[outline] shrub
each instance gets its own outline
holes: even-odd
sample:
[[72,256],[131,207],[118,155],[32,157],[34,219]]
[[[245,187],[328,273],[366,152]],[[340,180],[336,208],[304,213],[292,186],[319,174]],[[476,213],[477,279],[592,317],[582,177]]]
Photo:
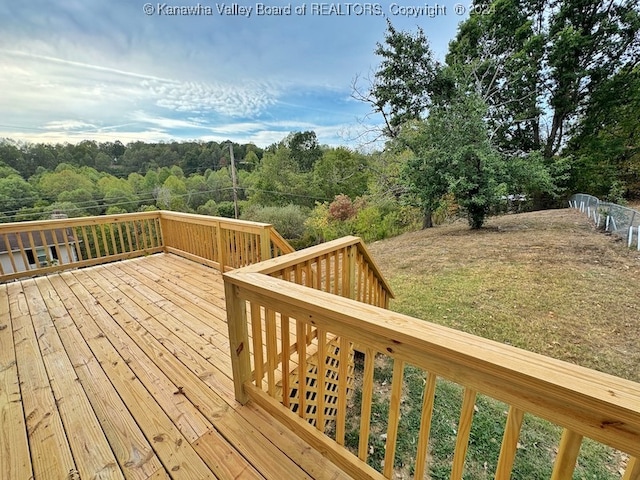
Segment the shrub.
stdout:
[[329,206],[329,213],[332,219],[341,221],[345,221],[355,216],[357,212],[356,206],[354,204],[348,196],[341,194],[340,195],[336,195],[333,201]]
[[285,239],[294,241],[302,239],[305,234],[305,223],[308,217],[307,210],[300,206],[292,204],[283,207],[254,205],[247,207],[241,217],[242,219],[272,224],[276,229]]

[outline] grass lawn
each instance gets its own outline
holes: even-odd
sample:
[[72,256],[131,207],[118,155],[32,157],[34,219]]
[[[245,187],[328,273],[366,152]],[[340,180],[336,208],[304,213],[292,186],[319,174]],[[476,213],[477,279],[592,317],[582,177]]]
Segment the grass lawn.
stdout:
[[[564,209],[490,218],[483,230],[472,232],[464,221],[404,235],[368,245],[398,297],[391,304],[391,309],[422,319],[636,381],[640,379],[640,252],[627,249],[624,243],[594,230],[585,216],[574,210]],[[507,407],[481,395],[477,402],[465,476],[469,479],[493,478],[492,466],[497,460]],[[448,478],[461,400],[460,387],[439,381],[430,449],[430,479]],[[539,419],[527,415],[521,436],[513,478],[531,479],[549,478],[561,430]],[[402,453],[396,461],[397,478],[409,478],[415,450],[415,421],[422,395],[423,373],[407,367],[400,449]],[[590,441],[584,442],[574,478],[599,479],[619,478],[627,458]],[[383,419],[387,392],[385,377],[392,367],[384,363],[377,366],[375,400]],[[385,427],[382,423],[370,438],[371,464],[380,463]],[[353,413],[358,412],[358,394],[353,399]],[[354,427],[352,437],[358,434]]]

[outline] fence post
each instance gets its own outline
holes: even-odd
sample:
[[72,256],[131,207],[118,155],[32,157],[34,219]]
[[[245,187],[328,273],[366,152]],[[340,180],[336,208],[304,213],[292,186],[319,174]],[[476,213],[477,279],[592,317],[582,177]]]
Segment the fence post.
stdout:
[[239,297],[239,288],[226,279],[224,283],[227,318],[229,337],[235,399],[243,405],[248,401],[248,396],[244,390],[243,384],[251,379],[250,353],[247,320],[246,303]]
[[630,248],[632,244],[633,236],[633,226],[631,226],[629,227],[628,238],[628,248]]

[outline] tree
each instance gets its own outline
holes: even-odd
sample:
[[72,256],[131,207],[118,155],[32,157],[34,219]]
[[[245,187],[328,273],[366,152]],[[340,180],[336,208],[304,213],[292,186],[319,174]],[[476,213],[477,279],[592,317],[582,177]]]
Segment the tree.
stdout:
[[355,198],[364,194],[367,189],[368,176],[367,173],[367,161],[363,155],[351,151],[342,147],[325,150],[320,160],[315,163],[313,170],[313,184],[319,196],[329,198],[333,198],[337,195],[344,194],[352,198]]
[[253,189],[250,199],[250,203],[268,206],[285,206],[292,202],[304,206],[311,207],[315,200],[315,193],[308,190],[311,183],[311,173],[301,172],[297,161],[292,157],[290,149],[281,143],[271,151],[265,153],[259,168],[252,173],[253,181]]
[[5,221],[12,221],[18,219],[16,215],[21,208],[26,207],[30,207],[34,205],[37,199],[35,190],[32,186],[16,173],[0,178],[0,214]]
[[412,141],[417,154],[415,158],[408,162],[405,172],[405,177],[409,187],[421,201],[426,214],[430,214],[446,192],[453,192],[458,203],[466,212],[470,226],[475,229],[480,228],[490,210],[506,192],[507,178],[504,158],[491,144],[484,119],[487,109],[486,105],[479,96],[474,93],[460,92],[449,105],[433,107],[424,125],[419,125]]
[[494,2],[474,2],[488,15],[473,15],[460,26],[456,39],[451,43],[447,63],[451,65],[470,65],[474,67],[473,85],[487,104],[489,121],[496,143],[503,152],[531,152],[541,148],[546,159],[553,158],[565,145],[570,129],[582,116],[591,96],[601,83],[614,75],[622,66],[635,64],[638,60],[640,19],[638,3],[633,0],[564,0],[560,2],[553,0],[502,0]]
[[597,196],[608,197],[615,190],[624,189],[629,197],[640,198],[640,125],[638,121],[638,113],[640,109],[640,66],[633,68],[626,68],[602,84],[592,95],[582,121],[576,128],[576,134],[569,143],[568,152],[575,157],[572,187],[574,191],[585,191]]
[[282,142],[285,147],[289,149],[290,155],[292,159],[297,165],[300,172],[310,172],[316,162],[322,155],[322,151],[318,143],[315,131],[306,131],[304,132],[292,132]]
[[384,43],[377,43],[375,53],[383,59],[365,91],[357,85],[358,80],[354,81],[352,97],[371,105],[374,114],[380,114],[385,124],[383,135],[393,138],[398,135],[400,126],[408,121],[422,119],[432,103],[432,96],[440,93],[442,86],[438,80],[439,65],[434,59],[427,39],[422,29],[419,28],[416,34],[396,30],[388,19]]
[[95,183],[87,176],[80,173],[72,166],[64,164],[59,164],[55,172],[48,172],[43,174],[38,181],[37,186],[44,198],[50,201],[56,201],[61,193],[79,189],[89,191],[93,196],[96,191]]

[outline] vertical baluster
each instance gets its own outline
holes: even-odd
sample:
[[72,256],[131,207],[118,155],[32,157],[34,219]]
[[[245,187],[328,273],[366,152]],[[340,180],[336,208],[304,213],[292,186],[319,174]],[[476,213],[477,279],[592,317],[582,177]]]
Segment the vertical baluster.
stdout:
[[338,384],[338,394],[336,428],[336,440],[340,445],[344,445],[346,417],[347,403],[347,391],[351,349],[352,347],[348,339],[344,337],[340,337],[339,342],[339,361]]
[[375,352],[370,348],[365,349],[362,395],[360,434],[358,454],[359,459],[366,462],[369,447],[368,446],[370,427],[370,421],[372,404],[373,384],[374,366]]
[[476,392],[470,388],[465,388],[464,393],[462,406],[458,428],[455,451],[451,475],[451,480],[457,480],[462,479],[467,451],[475,404]]
[[426,467],[426,462],[428,454],[428,448],[435,395],[436,383],[436,375],[432,373],[428,373],[423,396],[423,401],[421,415],[421,421],[417,446],[417,451],[414,478],[423,479]]
[[118,231],[118,238],[120,243],[121,249],[123,253],[131,253],[131,248],[128,242],[128,235],[127,228],[128,222],[122,221],[117,223]]
[[296,323],[296,341],[298,356],[298,370],[299,374],[298,389],[298,404],[299,406],[298,413],[301,418],[305,419],[306,403],[306,393],[307,389],[306,384],[307,370],[306,347],[307,347],[306,340],[306,326],[303,322],[298,320]]
[[[12,272],[14,273],[18,272],[12,247],[11,247],[8,236],[7,234],[3,234],[6,251],[8,252],[12,268]],[[15,235],[17,236],[20,234],[18,233]]]
[[290,391],[289,381],[290,373],[290,360],[291,354],[290,347],[291,343],[290,332],[290,321],[289,316],[281,315],[281,319],[282,365],[282,404],[288,409],[290,405],[289,399]]
[[93,247],[95,250],[96,254],[96,258],[98,258],[102,257],[102,253],[100,250],[100,243],[97,230],[95,225],[91,225],[91,233],[93,237]]
[[24,266],[27,271],[31,270],[31,268],[25,250],[22,239],[22,233],[18,232],[17,234],[16,232],[16,237],[19,249],[20,254],[22,258]]
[[325,420],[324,409],[325,409],[324,394],[325,396],[326,364],[327,355],[326,346],[326,333],[323,329],[319,328],[317,329],[318,339],[318,352],[317,356],[318,360],[317,371],[317,390],[316,401],[317,405],[316,428],[324,433]]
[[263,389],[262,383],[264,376],[263,338],[262,331],[262,317],[260,305],[252,301],[250,305],[251,315],[251,325],[253,349],[254,367],[254,378],[256,387]]
[[69,241],[69,236],[71,232],[72,231],[68,228],[61,228],[60,231],[63,238],[62,240],[64,241],[65,249],[67,253],[68,263],[73,263],[73,255],[72,250],[73,252],[71,245]]
[[510,406],[505,429],[495,476],[496,480],[505,478],[506,479],[510,478],[517,449],[517,446],[524,415],[523,411],[512,406]]
[[41,245],[43,245],[45,249],[47,261],[50,265],[52,263],[53,259],[52,260],[50,249],[46,240],[46,235],[45,237],[44,231],[40,230],[39,232],[39,236],[41,241]]
[[137,251],[141,249],[140,247],[139,230],[139,225],[141,225],[141,221],[134,221],[132,222],[135,241],[135,250]]
[[[34,241],[33,237],[32,232],[27,232],[27,239],[29,243],[29,249],[31,249],[33,253],[34,259],[36,266],[36,268],[41,268],[41,265],[38,256],[37,248]],[[43,245],[45,249],[46,252],[47,249],[47,245],[45,242]]]
[[271,397],[275,397],[275,376],[278,362],[277,339],[276,326],[275,311],[271,309],[265,308],[266,346],[267,359],[268,369],[267,373],[268,381],[268,393]]
[[[105,224],[100,224],[99,227],[101,233],[103,244],[103,249],[106,257],[110,255],[110,251],[108,247],[108,243],[105,230],[106,226]],[[146,240],[145,242],[145,249],[146,247]]]
[[124,226],[124,230],[127,236],[127,244],[129,247],[129,251],[133,253],[133,244],[131,240],[131,222],[125,222]]
[[385,453],[383,475],[387,478],[391,478],[393,471],[397,441],[397,437],[400,414],[401,396],[402,392],[404,368],[404,362],[398,359],[394,359],[394,363],[389,410],[387,433],[387,437],[385,447]]
[[[53,248],[55,249],[58,259],[59,263],[61,264],[65,263],[62,257],[62,253],[59,247],[60,243],[60,242],[57,237],[56,231],[55,229],[51,230],[53,244]],[[67,253],[69,253],[68,245],[68,241],[66,241],[67,249]],[[62,229],[62,231],[64,236],[66,237],[66,235]]]
[[564,429],[560,443],[557,456],[555,462],[551,480],[559,480],[570,479],[572,478],[580,448],[582,441],[582,435],[567,429]]

